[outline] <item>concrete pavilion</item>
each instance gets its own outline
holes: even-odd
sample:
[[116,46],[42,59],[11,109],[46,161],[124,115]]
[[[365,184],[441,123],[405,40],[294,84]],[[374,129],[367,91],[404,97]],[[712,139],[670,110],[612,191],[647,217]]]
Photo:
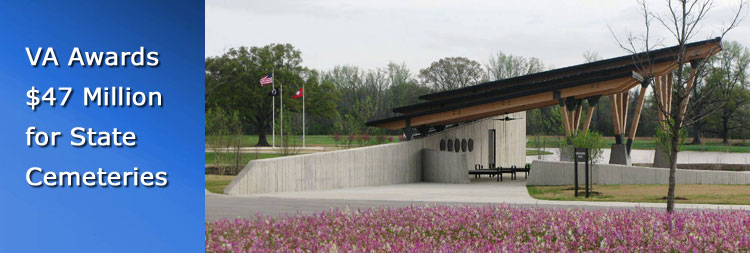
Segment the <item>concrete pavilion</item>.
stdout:
[[[522,76],[494,81],[458,89],[429,94],[419,97],[426,102],[392,109],[401,116],[368,122],[367,125],[391,129],[404,129],[407,138],[415,128],[422,136],[441,131],[449,126],[467,124],[477,120],[503,115],[526,112],[526,110],[561,104],[564,127],[566,135],[574,135],[577,130],[588,130],[596,104],[601,96],[609,96],[612,112],[612,118],[616,142],[612,147],[611,164],[629,164],[629,155],[640,117],[646,91],[649,85],[653,85],[668,113],[672,110],[672,85],[674,81],[673,71],[677,68],[677,57],[680,50],[679,46],[675,46],[637,54],[629,55]],[[721,51],[721,38],[714,38],[685,45],[685,62],[689,62],[693,65]],[[636,101],[634,113],[628,123],[629,91],[637,87],[641,90]],[[690,68],[688,87],[693,85],[696,68]],[[582,122],[582,106],[585,101],[589,105],[584,122]],[[658,119],[665,120],[664,115],[660,110]],[[496,135],[499,143],[503,135]]]
[[[636,133],[647,88],[652,84],[668,114],[672,109],[673,70],[677,68],[677,56],[681,50],[676,46],[656,50],[484,83],[459,89],[428,94],[420,97],[425,102],[393,109],[399,116],[367,122],[368,126],[403,130],[407,140],[402,142],[335,151],[251,161],[225,189],[226,194],[251,194],[277,192],[291,192],[424,182],[453,183],[469,183],[468,170],[481,166],[485,168],[519,166],[525,165],[526,128],[525,110],[560,104],[566,136],[589,128],[595,105],[601,96],[608,96],[611,103],[613,124],[616,142],[612,147],[609,163],[629,165],[629,152]],[[721,40],[717,38],[685,45],[685,62],[695,64],[721,51]],[[633,115],[628,118],[629,90],[639,88],[641,92],[634,105]],[[696,69],[691,67],[687,86],[692,86]],[[585,117],[582,111],[583,103],[590,105]],[[685,106],[674,105],[680,110],[686,110]],[[666,118],[660,111],[659,119]]]

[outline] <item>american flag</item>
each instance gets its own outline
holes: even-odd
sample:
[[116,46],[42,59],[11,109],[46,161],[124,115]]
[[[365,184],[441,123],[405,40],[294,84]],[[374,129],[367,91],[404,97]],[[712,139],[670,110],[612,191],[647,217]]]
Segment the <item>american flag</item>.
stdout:
[[261,87],[267,84],[269,84],[273,83],[273,79],[272,74],[269,74],[260,79],[260,85]]

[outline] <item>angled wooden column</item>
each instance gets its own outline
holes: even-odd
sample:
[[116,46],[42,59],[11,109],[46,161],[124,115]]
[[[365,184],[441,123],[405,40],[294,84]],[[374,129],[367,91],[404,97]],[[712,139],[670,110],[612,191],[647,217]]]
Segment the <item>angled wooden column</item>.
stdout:
[[664,116],[664,112],[661,108],[665,105],[662,102],[662,101],[664,97],[662,93],[662,86],[664,78],[663,76],[657,76],[655,79],[654,89],[655,97],[656,95],[658,120],[662,122],[665,118]]
[[568,115],[567,111],[565,107],[566,107],[562,102],[560,108],[561,108],[561,112],[563,119],[564,128],[565,134],[566,136],[570,136],[571,134],[568,117]]
[[590,125],[593,115],[596,105],[597,104],[600,97],[601,96],[595,96],[597,97],[592,97],[587,99],[587,104],[588,102],[589,107],[587,111],[586,120],[583,129],[584,133],[585,132],[589,130]]
[[577,103],[575,115],[575,127],[574,131],[578,131],[579,127],[580,129],[580,124],[582,109],[582,100],[578,102]]
[[629,95],[629,91],[626,91],[622,93],[621,98],[622,107],[621,108],[621,118],[622,118],[621,122],[622,128],[621,126],[622,134],[625,134],[627,129],[627,117],[628,113]]
[[591,121],[595,108],[595,106],[589,105],[588,109],[587,110],[586,117],[582,130],[584,132],[588,131],[590,127]]
[[632,144],[636,134],[643,106],[645,100],[645,96],[649,84],[649,80],[645,80],[641,85],[641,87],[634,111],[633,117],[629,131],[627,143],[627,149],[629,155],[632,149]]
[[630,165],[629,157],[627,153],[626,147],[623,143],[623,135],[624,131],[622,128],[622,109],[623,105],[622,100],[623,98],[621,93],[615,93],[610,96],[611,103],[612,109],[612,115],[615,132],[614,139],[615,137],[615,143],[611,145],[609,163],[612,164],[619,164]]
[[697,68],[698,64],[693,62],[691,62],[691,68],[688,81],[686,85],[686,89],[683,91],[687,93],[685,95],[685,99],[681,102],[679,110],[679,115],[682,120],[684,120],[684,116],[690,99],[690,94],[694,84],[695,79],[695,75],[697,71]]
[[665,90],[665,94],[667,113],[668,115],[671,114],[672,104],[674,79],[674,74],[670,72],[670,73],[664,76],[666,89]]
[[621,126],[619,120],[620,116],[619,115],[618,103],[616,94],[614,94],[609,96],[611,107],[613,122],[613,124],[614,132],[616,136],[621,134],[620,127]]

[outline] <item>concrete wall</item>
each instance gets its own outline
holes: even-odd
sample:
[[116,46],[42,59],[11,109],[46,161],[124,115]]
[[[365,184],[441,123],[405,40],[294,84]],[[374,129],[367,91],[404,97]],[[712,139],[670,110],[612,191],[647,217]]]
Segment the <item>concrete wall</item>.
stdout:
[[275,192],[287,192],[381,185],[410,183],[422,181],[422,141],[417,139],[412,141],[357,148],[338,151],[256,160],[251,161],[223,191],[227,194],[249,194]]
[[[320,153],[256,160],[251,161],[225,189],[226,194],[246,194],[316,190],[421,182],[423,178],[423,149],[440,150],[440,140],[459,139],[458,141],[474,139],[474,150],[454,152],[454,156],[447,157],[427,155],[430,160],[428,168],[435,168],[450,175],[437,175],[433,173],[427,173],[431,180],[463,183],[468,181],[468,170],[476,164],[488,165],[488,129],[496,129],[496,139],[497,149],[496,160],[498,165],[508,168],[512,165],[523,166],[525,162],[525,111],[507,115],[518,120],[506,121],[495,120],[506,116],[501,116],[479,120],[411,141]],[[456,166],[444,167],[436,166],[436,162],[449,160]],[[463,177],[459,177],[460,171],[447,169],[463,169]],[[447,156],[447,151],[438,153]]]
[[[604,185],[633,184],[667,184],[668,180],[669,170],[664,168],[654,168],[606,164],[598,164],[593,166],[592,173],[592,183]],[[543,161],[538,160],[533,162],[531,172],[527,181],[527,185],[571,185],[574,181],[574,171],[572,162]],[[677,170],[676,179],[676,184],[750,184],[750,172],[713,171],[695,170]],[[579,184],[584,184],[583,163],[579,163]]]
[[469,184],[469,177],[467,174],[467,159],[465,153],[459,153],[426,149],[422,149],[422,178],[424,182],[450,183],[457,184]]
[[436,150],[440,150],[440,140],[465,140],[474,139],[474,147],[473,151],[460,151],[457,153],[466,153],[468,168],[473,169],[475,164],[481,164],[487,167],[489,158],[489,148],[488,133],[490,129],[496,129],[496,162],[498,166],[509,167],[513,165],[521,167],[525,165],[526,139],[526,112],[519,112],[506,115],[510,117],[518,120],[505,121],[497,120],[505,117],[505,115],[487,118],[475,121],[471,123],[448,129],[442,132],[432,134],[422,139],[424,142],[424,148]]

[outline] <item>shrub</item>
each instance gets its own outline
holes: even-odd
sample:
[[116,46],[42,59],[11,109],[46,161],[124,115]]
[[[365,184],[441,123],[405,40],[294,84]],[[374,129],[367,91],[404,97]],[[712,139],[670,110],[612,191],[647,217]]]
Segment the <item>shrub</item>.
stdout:
[[360,134],[360,138],[364,144],[364,145],[368,145],[371,139],[371,137],[370,136],[366,134],[362,134],[361,136]]
[[354,134],[350,134],[347,138],[348,142],[347,147],[350,147],[353,142],[355,141],[356,137]]
[[376,142],[379,144],[385,143],[386,141],[386,137],[382,135],[378,135],[376,138]]
[[341,141],[342,137],[337,133],[335,134],[334,134],[332,138],[333,138],[335,145],[338,146],[340,141]]
[[570,150],[574,148],[588,148],[589,150],[590,160],[593,165],[603,157],[603,151],[602,149],[605,145],[605,141],[601,134],[595,131],[578,131],[575,135],[566,137],[566,140],[564,146]]

